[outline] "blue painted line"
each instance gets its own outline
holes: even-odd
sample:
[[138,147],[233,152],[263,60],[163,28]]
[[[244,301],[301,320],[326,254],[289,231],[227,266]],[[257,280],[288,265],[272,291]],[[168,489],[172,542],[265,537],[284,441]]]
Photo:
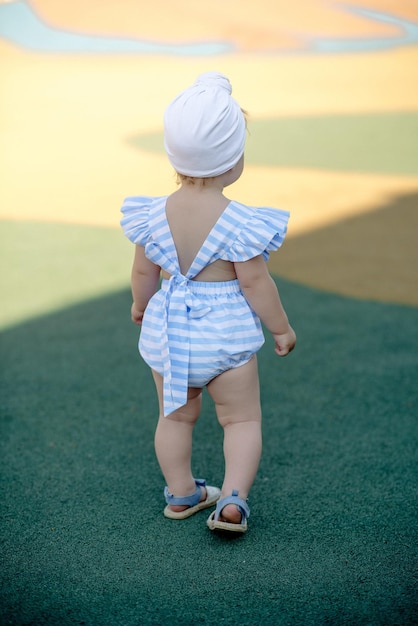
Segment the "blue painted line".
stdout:
[[54,28],[44,23],[28,4],[20,1],[0,5],[0,37],[1,37],[22,48],[41,52],[64,53],[133,53],[148,54],[208,56],[228,53],[233,50],[233,46],[225,42],[218,42],[196,43],[177,45],[143,41],[136,39],[77,34]]
[[411,45],[416,45],[418,42],[418,25],[395,16],[371,10],[345,5],[345,10],[362,16],[376,22],[382,22],[391,24],[399,28],[401,35],[397,37],[355,38],[331,38],[313,39],[310,43],[308,50],[311,52],[326,53],[346,53],[367,52],[376,51]]
[[[73,33],[52,27],[42,21],[29,5],[22,1],[0,4],[0,37],[21,48],[39,52],[60,53],[77,53],[116,54],[120,53],[155,54],[185,56],[209,56],[237,52],[237,45],[225,41],[183,44],[170,44],[127,38]],[[418,25],[398,17],[367,9],[344,5],[344,10],[361,15],[373,21],[388,23],[398,27],[401,35],[393,37],[349,38],[307,38],[305,47],[299,50],[285,49],[270,50],[267,52],[287,55],[352,53],[376,51],[418,44]]]

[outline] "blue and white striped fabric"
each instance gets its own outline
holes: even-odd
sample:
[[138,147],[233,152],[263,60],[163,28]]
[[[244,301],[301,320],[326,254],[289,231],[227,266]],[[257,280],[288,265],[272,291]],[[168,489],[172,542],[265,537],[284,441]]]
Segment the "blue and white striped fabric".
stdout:
[[140,196],[127,198],[123,204],[121,225],[127,237],[134,243],[144,247],[147,258],[171,275],[171,279],[162,281],[161,289],[151,298],[144,315],[139,344],[140,353],[149,366],[164,377],[164,415],[168,415],[187,403],[187,387],[203,387],[221,372],[245,364],[264,342],[260,321],[248,304],[236,280],[225,282],[201,282],[193,280],[206,266],[219,259],[235,262],[243,262],[261,254],[267,260],[270,252],[281,246],[286,233],[289,213],[283,210],[250,207],[234,201],[230,202],[212,229],[186,274],[181,273],[175,247],[166,217],[165,209],[167,196],[152,198]]

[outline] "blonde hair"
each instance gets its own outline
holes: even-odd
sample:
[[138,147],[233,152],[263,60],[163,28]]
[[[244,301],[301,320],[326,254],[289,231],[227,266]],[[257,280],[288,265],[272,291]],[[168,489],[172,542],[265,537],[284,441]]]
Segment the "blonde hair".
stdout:
[[211,177],[205,178],[201,178],[180,174],[179,172],[175,172],[176,176],[176,184],[179,185],[185,184],[186,185],[192,185],[196,184],[196,181],[201,181],[202,186],[204,186],[206,180],[210,180]]

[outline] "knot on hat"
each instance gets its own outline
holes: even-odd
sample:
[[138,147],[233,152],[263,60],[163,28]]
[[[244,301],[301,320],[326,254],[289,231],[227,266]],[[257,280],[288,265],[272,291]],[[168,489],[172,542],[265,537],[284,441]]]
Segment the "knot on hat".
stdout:
[[244,116],[239,105],[231,95],[232,89],[229,79],[222,74],[215,72],[207,72],[200,75],[190,87],[179,94],[167,108],[164,115],[164,144],[170,162],[179,174],[196,177],[213,177],[224,173],[236,165],[243,154],[246,136],[246,125]]
[[216,72],[207,72],[198,76],[194,84],[204,86],[210,88],[221,88],[226,90],[230,95],[232,92],[232,87],[230,82],[228,78],[224,75],[220,73]]

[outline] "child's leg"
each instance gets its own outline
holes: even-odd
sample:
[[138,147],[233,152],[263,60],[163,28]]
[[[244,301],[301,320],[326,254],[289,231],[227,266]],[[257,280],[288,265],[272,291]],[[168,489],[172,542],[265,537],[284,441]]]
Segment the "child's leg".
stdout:
[[[218,419],[224,430],[225,475],[222,490],[222,497],[230,496],[233,489],[238,490],[241,498],[246,499],[255,478],[260,460],[262,444],[261,423],[261,414],[257,360],[255,355],[248,363],[240,367],[226,371],[208,384],[208,391],[215,403]],[[233,505],[227,505],[222,512],[223,521],[240,522],[241,516],[237,508]]]
[[[153,375],[157,390],[159,400],[160,414],[155,436],[155,444],[156,456],[170,492],[176,496],[185,496],[194,493],[196,487],[191,469],[192,439],[193,428],[200,414],[202,389],[188,388],[188,403],[168,416],[164,417],[163,412],[163,379],[159,374],[153,371]],[[182,506],[172,506],[172,511],[181,511],[188,507]],[[206,499],[206,490],[202,488],[202,500]]]

